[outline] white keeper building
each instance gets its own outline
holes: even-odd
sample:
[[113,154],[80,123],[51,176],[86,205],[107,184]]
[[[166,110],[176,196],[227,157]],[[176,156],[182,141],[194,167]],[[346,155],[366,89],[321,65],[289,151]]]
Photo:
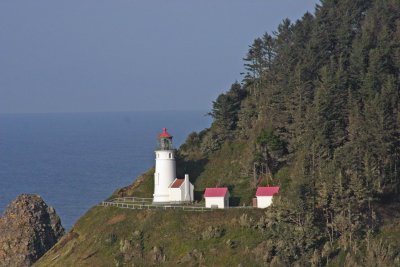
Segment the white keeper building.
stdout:
[[255,205],[254,206],[258,208],[265,208],[271,205],[272,203],[273,196],[276,194],[278,194],[280,188],[277,186],[269,186],[265,187],[258,187],[256,193]]
[[177,177],[169,187],[169,201],[172,202],[192,202],[193,198],[194,186],[190,183],[188,174],[185,174],[185,178],[183,179],[178,179]]
[[221,209],[228,208],[229,206],[229,191],[227,187],[217,187],[215,188],[206,188],[204,195],[206,206],[206,208],[217,208]]

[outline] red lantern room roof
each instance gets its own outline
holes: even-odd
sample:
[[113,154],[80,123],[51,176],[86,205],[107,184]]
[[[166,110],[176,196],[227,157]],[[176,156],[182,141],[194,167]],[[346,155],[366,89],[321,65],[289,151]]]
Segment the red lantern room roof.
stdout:
[[172,136],[168,133],[166,128],[163,128],[163,131],[160,135],[159,133],[159,138],[172,138]]

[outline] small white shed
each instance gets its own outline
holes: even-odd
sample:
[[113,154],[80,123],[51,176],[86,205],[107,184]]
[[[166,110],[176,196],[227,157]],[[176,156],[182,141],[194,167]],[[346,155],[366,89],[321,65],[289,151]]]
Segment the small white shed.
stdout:
[[275,187],[258,187],[256,193],[256,200],[257,204],[256,207],[261,208],[265,208],[271,205],[273,196],[279,192],[279,187],[277,186],[273,186]]
[[204,195],[205,200],[206,204],[206,208],[217,208],[221,209],[228,208],[229,206],[229,192],[227,187],[222,187],[218,188],[206,188]]
[[172,202],[193,202],[194,198],[194,186],[190,183],[188,174],[186,174],[184,179],[180,179],[176,178],[170,185],[168,189],[169,189],[169,201]]

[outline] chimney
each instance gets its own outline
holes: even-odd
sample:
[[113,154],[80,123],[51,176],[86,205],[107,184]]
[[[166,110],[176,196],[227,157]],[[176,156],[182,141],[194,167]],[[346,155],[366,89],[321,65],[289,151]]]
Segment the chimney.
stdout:
[[191,197],[190,190],[190,186],[189,175],[187,174],[185,174],[185,178],[184,182],[185,184],[184,188],[185,192],[184,201],[188,201],[188,202],[192,200]]

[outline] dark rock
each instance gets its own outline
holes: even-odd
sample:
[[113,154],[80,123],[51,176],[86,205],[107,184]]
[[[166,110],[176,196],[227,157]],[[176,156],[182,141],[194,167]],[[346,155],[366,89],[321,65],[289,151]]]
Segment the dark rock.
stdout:
[[141,239],[139,240],[143,239],[143,232],[142,232],[138,230],[137,230],[133,232],[133,237],[137,239]]
[[192,250],[192,251],[186,254],[179,260],[178,260],[177,264],[179,264],[183,265],[187,267],[192,267],[199,266],[199,264],[205,260],[204,253],[195,249]]
[[165,262],[166,258],[165,254],[164,253],[163,248],[155,246],[153,248],[151,252],[151,256],[153,264],[158,265],[163,262]]
[[124,262],[128,262],[128,261],[132,260],[134,252],[133,253],[133,248],[130,241],[125,239],[124,239],[120,241],[120,252],[121,252],[123,256],[123,260]]
[[118,237],[117,236],[114,232],[109,233],[107,234],[105,239],[104,242],[107,245],[112,245],[116,242]]
[[258,262],[262,262],[267,266],[271,261],[273,257],[274,251],[274,246],[272,240],[267,240],[262,242],[259,245],[251,251],[254,255]]
[[64,229],[61,224],[60,219],[53,208],[48,206],[39,195],[32,195],[24,194],[17,197],[7,208],[0,220],[0,266],[5,266],[9,267],[16,266],[30,266],[54,245],[64,235]]
[[238,221],[240,226],[247,228],[252,228],[256,226],[256,225],[253,218],[249,216],[245,213],[243,213],[240,217]]
[[115,260],[119,260],[122,265],[127,263],[130,262],[135,259],[139,259],[143,257],[143,251],[142,240],[128,239],[124,239],[120,240],[120,250],[119,248],[120,253],[117,255],[117,259]]
[[206,240],[214,238],[218,238],[223,236],[225,231],[222,227],[218,226],[214,227],[215,226],[210,226],[204,231],[203,231],[201,235],[203,240]]
[[234,240],[228,239],[226,242],[226,244],[228,247],[233,249],[237,247],[238,243],[238,242]]

